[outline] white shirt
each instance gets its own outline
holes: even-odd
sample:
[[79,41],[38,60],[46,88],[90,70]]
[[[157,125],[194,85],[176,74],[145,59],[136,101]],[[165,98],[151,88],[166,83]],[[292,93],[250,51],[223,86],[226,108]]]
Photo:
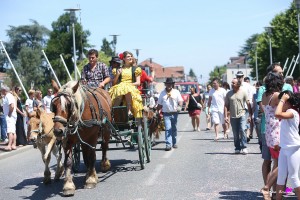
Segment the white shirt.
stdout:
[[158,99],[158,104],[161,105],[162,105],[162,112],[167,112],[165,113],[172,112],[177,112],[177,109],[179,102],[183,102],[182,96],[178,90],[173,88],[170,92],[171,96],[169,97],[167,94],[166,90],[163,90],[160,94],[159,98]]
[[294,116],[293,118],[287,119],[283,119],[281,120],[280,135],[280,147],[284,149],[288,149],[287,148],[300,146],[300,138],[298,130],[299,122],[299,113],[293,109],[289,109],[285,112],[292,112]]
[[13,103],[14,107],[11,117],[17,118],[17,114],[16,109],[17,105],[16,104],[16,100],[14,96],[9,92],[8,91],[3,100],[3,112],[5,116],[8,116],[10,107],[11,103],[12,105]]
[[152,108],[156,107],[155,106],[155,101],[154,97],[150,97],[149,103],[149,107]]
[[[248,83],[246,82],[242,82],[241,86],[240,88],[244,90],[249,98],[250,104],[252,104],[253,92],[253,91],[257,92],[255,91],[257,90],[253,90],[252,86]],[[247,106],[246,107],[247,109]]]
[[220,87],[216,91],[214,88],[210,90],[209,95],[212,99],[210,108],[212,112],[219,112],[224,113],[224,109],[225,99],[227,93],[225,89]]
[[55,95],[48,96],[48,95],[43,98],[43,103],[45,107],[47,113],[51,113],[50,108],[51,102],[54,96]]
[[28,111],[29,113],[33,111],[33,100],[31,99],[27,99],[25,103],[25,106],[28,106]]

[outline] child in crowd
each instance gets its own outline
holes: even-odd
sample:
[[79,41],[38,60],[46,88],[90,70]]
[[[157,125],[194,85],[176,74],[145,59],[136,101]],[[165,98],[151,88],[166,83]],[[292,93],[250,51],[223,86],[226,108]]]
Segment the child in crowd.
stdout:
[[300,98],[299,94],[295,94],[287,90],[280,93],[278,97],[280,100],[275,112],[275,116],[281,120],[280,139],[280,145],[281,149],[278,161],[278,174],[276,192],[276,199],[282,199],[282,194],[283,194],[287,177],[289,178],[292,186],[299,200],[300,197],[300,181],[298,176],[300,164],[300,147],[299,124],[299,116]]

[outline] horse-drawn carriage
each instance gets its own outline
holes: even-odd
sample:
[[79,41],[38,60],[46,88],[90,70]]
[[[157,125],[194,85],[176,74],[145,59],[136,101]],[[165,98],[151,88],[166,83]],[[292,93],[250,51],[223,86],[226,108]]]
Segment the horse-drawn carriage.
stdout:
[[[138,151],[139,161],[142,170],[145,168],[145,163],[150,162],[151,158],[151,136],[149,135],[147,118],[145,115],[142,120],[136,119],[128,115],[128,110],[126,106],[117,106],[112,108],[112,122],[107,120],[106,122],[109,126],[111,130],[111,135],[110,139],[109,144],[115,144],[115,148],[110,145],[109,150],[133,149],[136,145]],[[78,172],[80,164],[80,142],[73,145],[73,164],[72,168],[74,172]],[[102,144],[103,140],[102,138],[98,138],[98,144]],[[101,146],[95,149],[97,151],[102,151]]]
[[[55,115],[53,119],[54,125],[54,133],[57,139],[63,142],[62,146],[64,150],[65,156],[64,167],[65,165],[65,177],[63,191],[64,196],[74,195],[75,191],[75,186],[72,179],[71,171],[72,167],[74,171],[78,170],[80,162],[80,153],[82,152],[84,164],[87,168],[85,188],[94,188],[98,181],[98,177],[96,173],[95,166],[96,157],[95,150],[102,150],[101,170],[104,172],[110,169],[110,163],[105,154],[109,148],[109,143],[114,143],[122,148],[131,148],[137,146],[140,164],[143,170],[146,162],[150,162],[151,150],[151,142],[148,130],[147,116],[137,119],[129,117],[127,107],[122,106],[112,107],[110,97],[107,91],[99,88],[92,88],[82,85],[75,81],[71,81],[59,88],[55,82],[52,83],[54,90],[58,91],[51,104],[51,110]],[[97,144],[101,144],[101,148],[97,149]]]

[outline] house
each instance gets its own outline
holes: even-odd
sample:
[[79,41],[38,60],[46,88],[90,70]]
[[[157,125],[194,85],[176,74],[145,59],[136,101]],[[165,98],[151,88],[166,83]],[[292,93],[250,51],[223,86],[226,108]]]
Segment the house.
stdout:
[[182,66],[168,67],[164,67],[161,65],[154,62],[150,62],[150,60],[145,60],[138,65],[142,67],[147,71],[149,69],[149,74],[151,73],[154,77],[154,81],[157,82],[164,82],[167,77],[172,77],[175,82],[179,82],[185,80],[185,76],[184,67]]
[[157,63],[151,61],[151,63],[148,59],[138,64],[140,66],[146,70],[147,74],[151,74],[154,78],[155,86],[155,90],[158,92],[162,91],[165,87],[163,82],[165,81],[167,77],[172,77],[175,82],[181,82],[186,80],[186,76],[184,71],[184,67],[183,66],[169,67],[165,67]]
[[[246,56],[239,56],[237,57],[230,57],[230,63],[229,63],[226,65],[227,69],[226,68],[226,73],[222,75],[222,80],[229,83],[231,82],[233,78],[235,78],[238,71],[242,71],[244,75],[244,77],[250,77],[251,71],[252,73],[252,68],[250,68],[249,64],[246,64],[245,60]],[[251,77],[250,80],[252,79]]]

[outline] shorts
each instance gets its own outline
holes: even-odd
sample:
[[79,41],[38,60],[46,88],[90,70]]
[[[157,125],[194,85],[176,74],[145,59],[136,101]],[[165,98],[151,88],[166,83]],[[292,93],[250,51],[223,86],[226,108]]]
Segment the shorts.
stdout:
[[265,134],[263,134],[261,135],[262,149],[262,157],[264,160],[268,160],[271,161],[271,155],[270,150],[266,143],[266,141]]
[[278,159],[280,151],[275,151],[275,149],[271,147],[269,147],[269,150],[272,158],[274,159]]
[[16,131],[16,118],[14,117],[10,117],[6,116],[7,128],[7,133],[14,133],[15,135]]
[[221,124],[219,123],[223,124],[225,123],[224,120],[224,114],[218,111],[212,111],[211,114],[212,123],[217,124]]
[[189,111],[189,116],[191,117],[195,116],[200,115],[201,111],[202,110],[192,110],[194,111]]

